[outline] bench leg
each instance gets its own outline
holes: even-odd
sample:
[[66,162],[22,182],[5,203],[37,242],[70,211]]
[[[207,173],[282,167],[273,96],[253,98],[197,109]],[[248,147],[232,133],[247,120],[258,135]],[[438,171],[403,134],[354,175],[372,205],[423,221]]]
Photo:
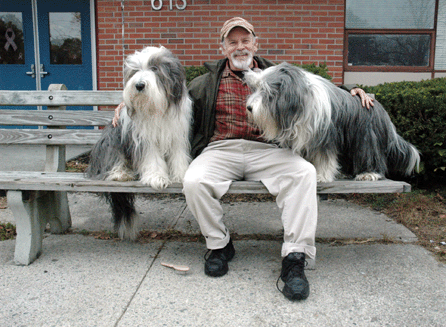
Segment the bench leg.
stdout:
[[[25,194],[20,191],[7,191],[7,197],[8,205],[12,212],[16,223],[17,234],[14,259],[15,263],[19,265],[28,265],[34,261],[41,253],[42,249],[42,244],[43,230],[47,222],[41,222],[33,204],[37,192],[28,192]],[[29,197],[29,201],[25,199]]]
[[44,229],[49,221],[52,232],[61,233],[71,226],[71,219],[68,207],[68,201],[66,192],[48,192],[30,191],[26,192],[16,191],[8,191],[7,195],[8,205],[13,213],[16,224],[17,234],[14,260],[17,265],[30,265],[42,252],[42,242]]

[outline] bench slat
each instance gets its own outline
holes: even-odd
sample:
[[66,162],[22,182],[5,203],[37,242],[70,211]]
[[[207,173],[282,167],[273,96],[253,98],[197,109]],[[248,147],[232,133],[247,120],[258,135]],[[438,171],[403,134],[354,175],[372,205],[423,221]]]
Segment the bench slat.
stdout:
[[[38,172],[13,171],[9,172],[0,172],[0,189],[9,190],[43,190],[97,192],[118,192],[141,193],[182,193],[182,185],[178,183],[174,184],[163,190],[159,191],[153,189],[136,181],[124,182],[91,180],[87,178],[81,173],[70,173],[64,172],[60,173]],[[337,180],[330,183],[318,183],[317,194],[352,193],[396,193],[411,192],[411,185],[405,182],[389,180],[383,180],[372,182],[364,181],[342,180]],[[238,181],[232,183],[228,193],[242,193],[253,194],[268,193],[266,187],[260,182],[254,182]]]
[[25,106],[84,106],[117,105],[123,101],[122,91],[31,91],[0,91],[0,105],[6,106],[10,105]]
[[0,125],[11,125],[32,126],[36,125],[43,126],[104,126],[111,122],[114,115],[114,111],[96,111],[74,110],[14,110],[2,109],[0,112]]
[[91,130],[81,129],[83,130],[63,129],[0,129],[0,144],[16,144],[39,145],[43,144],[46,145],[94,145],[99,139],[102,133],[102,130]]

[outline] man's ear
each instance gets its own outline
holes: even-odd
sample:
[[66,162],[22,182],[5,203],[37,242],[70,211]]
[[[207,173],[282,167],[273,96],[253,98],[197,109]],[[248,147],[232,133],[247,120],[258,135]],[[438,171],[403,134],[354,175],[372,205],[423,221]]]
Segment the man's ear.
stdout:
[[220,44],[220,48],[219,48],[221,51],[222,55],[226,57],[225,45],[224,44],[225,41],[223,40]]
[[257,40],[257,38],[255,38],[254,43],[254,49],[253,47],[254,53],[257,52],[260,46],[260,45]]

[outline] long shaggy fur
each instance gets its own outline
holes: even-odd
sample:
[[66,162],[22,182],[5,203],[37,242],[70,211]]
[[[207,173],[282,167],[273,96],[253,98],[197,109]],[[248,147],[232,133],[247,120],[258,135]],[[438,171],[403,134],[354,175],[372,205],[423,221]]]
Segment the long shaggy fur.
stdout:
[[265,138],[278,143],[283,147],[288,147],[315,165],[319,182],[332,182],[342,169],[343,173],[355,176],[356,180],[381,180],[387,173],[394,173],[410,175],[419,164],[420,156],[416,148],[399,136],[386,111],[378,101],[374,101],[374,106],[369,110],[362,107],[359,96],[353,97],[347,92],[337,87],[328,80],[285,62],[267,69],[259,73],[249,72],[245,75],[248,84],[253,91],[247,102],[247,109],[252,112],[254,120],[262,130]]
[[[119,125],[115,128],[110,125],[105,129],[101,138],[93,148],[87,174],[91,178],[103,180],[114,180],[121,181],[138,180],[155,189],[162,189],[175,182],[182,182],[184,175],[191,160],[190,155],[189,133],[192,116],[192,104],[187,94],[184,69],[177,58],[164,47],[148,47],[126,58],[124,74],[125,87],[123,94],[125,105],[120,114]],[[134,193],[108,193],[104,195],[112,209],[114,224],[121,238],[135,239],[137,234],[136,220],[137,216],[134,207]]]

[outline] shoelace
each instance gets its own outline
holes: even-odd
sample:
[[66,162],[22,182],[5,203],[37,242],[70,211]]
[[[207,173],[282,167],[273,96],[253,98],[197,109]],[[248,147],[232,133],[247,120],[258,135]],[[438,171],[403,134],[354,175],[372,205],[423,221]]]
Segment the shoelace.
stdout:
[[282,294],[283,292],[283,288],[282,291],[279,287],[279,282],[283,275],[284,276],[288,276],[290,273],[294,275],[298,275],[300,277],[302,276],[301,271],[309,264],[306,260],[302,263],[301,261],[293,263],[291,263],[287,266],[285,268],[279,276],[276,282],[276,287]]
[[204,256],[205,261],[207,261],[213,254],[215,255],[221,252],[222,252],[223,249],[212,250],[208,249]]
[[204,256],[205,261],[207,261],[211,254],[212,250],[208,249]]

